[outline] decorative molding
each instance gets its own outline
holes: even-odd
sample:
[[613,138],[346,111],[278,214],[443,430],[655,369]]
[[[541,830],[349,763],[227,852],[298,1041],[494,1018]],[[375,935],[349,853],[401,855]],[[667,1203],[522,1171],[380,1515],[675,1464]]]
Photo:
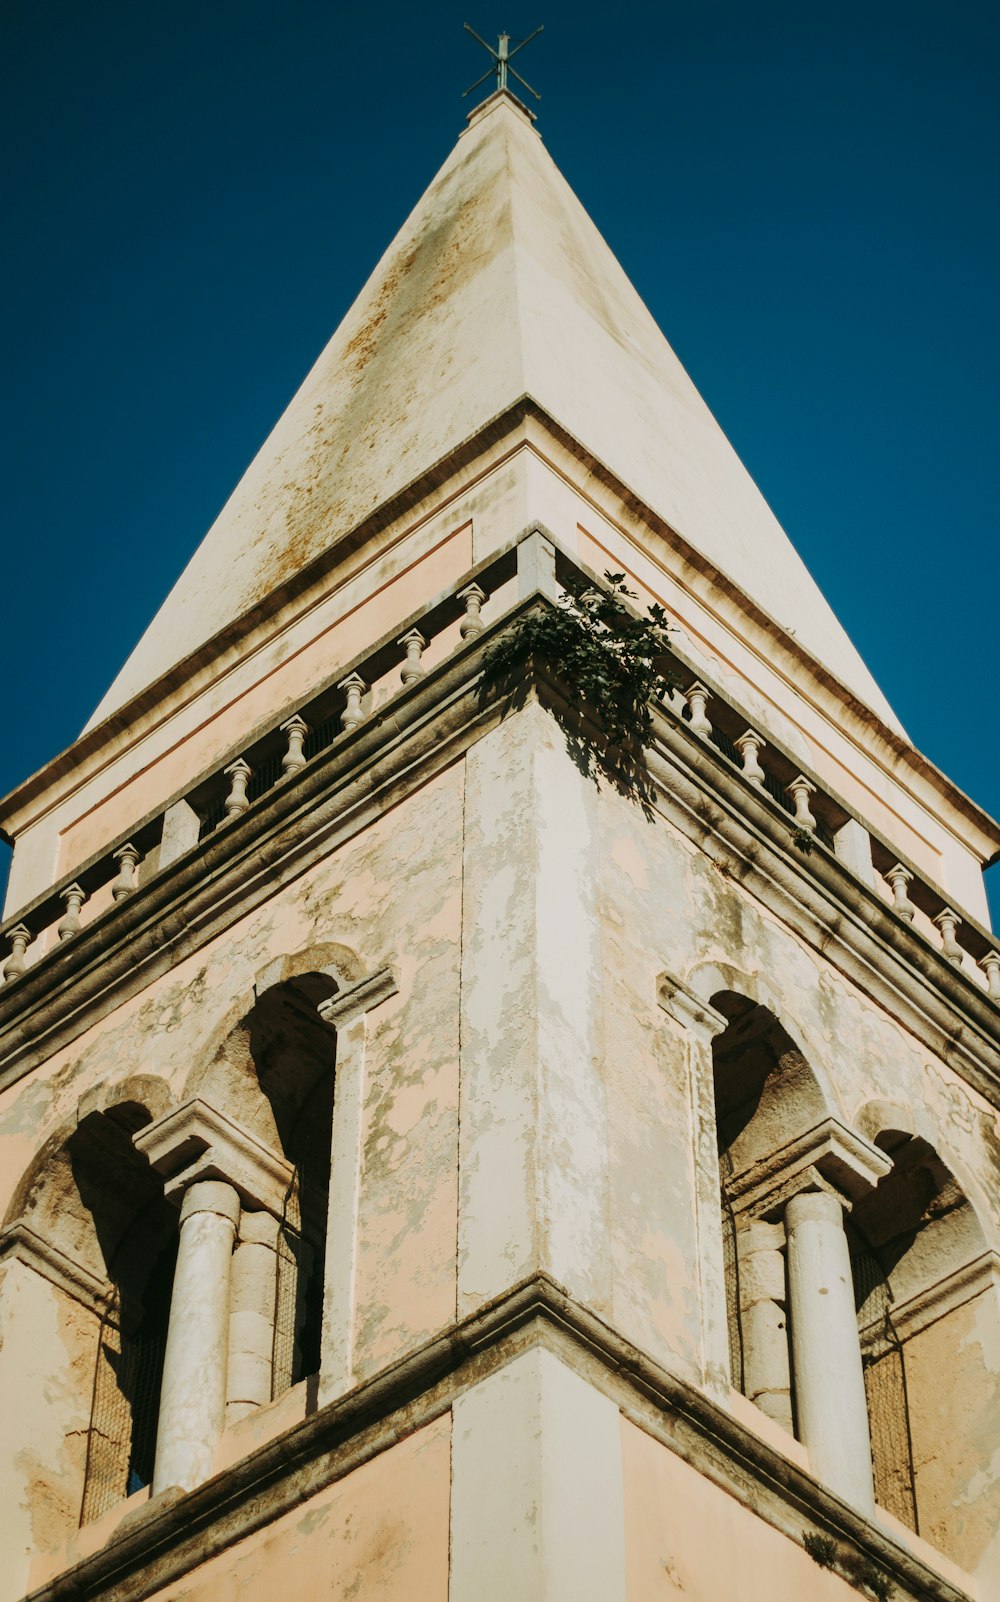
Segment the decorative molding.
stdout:
[[659,1006],[678,1023],[705,1042],[709,1042],[727,1028],[728,1020],[721,1013],[699,997],[685,984],[664,969],[656,978],[656,999]]
[[191,1099],[140,1130],[132,1138],[137,1151],[145,1155],[154,1169],[165,1177],[164,1195],[180,1203],[187,1188],[201,1180],[222,1180],[235,1188],[244,1204],[260,1207],[282,1218],[287,1213],[294,1177],[293,1165],[237,1122],[199,1098]]
[[[7,1087],[138,991],[270,898],[315,861],[364,828],[387,807],[442,770],[502,717],[503,698],[484,710],[476,692],[481,650],[517,616],[546,603],[538,594],[512,608],[456,654],[434,668],[395,705],[392,718],[373,718],[350,740],[314,760],[292,785],[277,786],[244,816],[211,835],[113,910],[85,926],[74,940],[59,944],[0,994],[0,1088]],[[903,924],[877,895],[825,850],[816,849],[804,860],[790,843],[787,818],[682,721],[654,712],[656,739],[648,757],[655,808],[803,942],[815,950],[995,1106],[1000,1105],[1000,1037],[996,1004],[922,937]],[[556,681],[535,664],[533,677],[546,704],[560,696]]]
[[988,1248],[977,1257],[946,1275],[932,1285],[926,1286],[906,1299],[890,1306],[889,1315],[892,1327],[899,1339],[905,1343],[935,1322],[990,1289],[1000,1291],[1000,1254]]
[[799,1547],[811,1536],[833,1537],[850,1555],[874,1565],[905,1594],[929,1602],[972,1602],[973,1590],[961,1590],[879,1524],[856,1511],[784,1452],[695,1385],[650,1359],[543,1274],[517,1285],[477,1313],[446,1328],[390,1366],[186,1494],[167,1493],[148,1502],[121,1523],[104,1546],[29,1595],[25,1602],[109,1602],[123,1596],[138,1602],[180,1582],[184,1576],[243,1541],[413,1433],[446,1414],[457,1396],[531,1347],[543,1345],[617,1403],[623,1415]]
[[317,1010],[321,1018],[338,1029],[342,1029],[360,1015],[373,1010],[399,992],[390,969],[384,968],[359,981],[319,1004]]
[[100,1277],[49,1241],[24,1220],[18,1220],[0,1231],[0,1265],[13,1261],[20,1262],[47,1280],[57,1289],[100,1317],[104,1317],[114,1303],[115,1288],[112,1282]]

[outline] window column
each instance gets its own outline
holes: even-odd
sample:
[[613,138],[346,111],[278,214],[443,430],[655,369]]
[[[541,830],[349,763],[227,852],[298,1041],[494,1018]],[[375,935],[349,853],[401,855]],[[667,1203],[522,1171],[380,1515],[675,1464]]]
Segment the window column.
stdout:
[[[764,1300],[780,1307],[781,1289],[772,1256],[784,1244],[790,1350],[796,1433],[808,1450],[811,1468],[819,1479],[865,1514],[873,1512],[874,1499],[869,1427],[851,1263],[843,1217],[854,1201],[872,1189],[892,1165],[883,1152],[831,1117],[729,1178],[726,1189],[742,1222],[741,1270],[749,1269],[746,1301]],[[775,1352],[776,1319],[757,1327],[752,1319],[743,1332],[748,1384],[780,1408],[779,1362]],[[782,1362],[787,1374],[789,1349],[786,1344]],[[763,1409],[776,1417],[775,1405]]]
[[[133,1143],[166,1178],[165,1195],[180,1204],[179,1248],[173,1284],[160,1400],[152,1494],[177,1486],[188,1491],[212,1474],[216,1444],[225,1424],[228,1378],[233,1250],[246,1208],[248,1220],[261,1210],[280,1218],[295,1177],[289,1163],[250,1132],[201,1100],[192,1100],[136,1133]],[[251,1237],[254,1227],[244,1226],[242,1232]]]
[[211,1475],[215,1446],[224,1424],[232,1252],[241,1209],[237,1190],[225,1182],[206,1180],[188,1186],[181,1205],[179,1246],[172,1293],[161,1390],[152,1495],[175,1485],[188,1489]]
[[816,1475],[861,1511],[872,1512],[874,1504],[870,1435],[850,1257],[844,1226],[844,1204],[840,1197],[827,1190],[803,1190],[790,1198],[784,1209],[793,1370],[799,1436],[809,1451],[810,1463]]

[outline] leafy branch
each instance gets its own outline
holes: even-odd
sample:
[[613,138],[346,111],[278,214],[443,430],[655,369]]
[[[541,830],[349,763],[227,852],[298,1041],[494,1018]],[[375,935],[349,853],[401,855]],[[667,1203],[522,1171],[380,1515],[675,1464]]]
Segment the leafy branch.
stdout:
[[516,688],[520,668],[531,655],[545,661],[558,676],[567,698],[567,711],[557,712],[572,756],[586,776],[599,783],[603,776],[621,791],[646,803],[651,793],[643,756],[653,737],[652,705],[676,687],[666,636],[671,627],[662,606],[652,603],[643,618],[627,604],[638,597],[627,588],[624,574],[606,572],[606,590],[581,580],[570,584],[556,606],[526,614],[485,652],[481,694],[484,699]]

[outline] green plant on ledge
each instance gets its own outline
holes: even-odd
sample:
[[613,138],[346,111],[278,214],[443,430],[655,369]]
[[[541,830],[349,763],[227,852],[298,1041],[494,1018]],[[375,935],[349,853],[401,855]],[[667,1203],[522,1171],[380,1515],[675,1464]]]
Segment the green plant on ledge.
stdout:
[[631,797],[646,803],[651,793],[643,756],[654,735],[651,705],[675,688],[666,636],[670,626],[663,608],[654,602],[643,618],[626,603],[638,599],[626,586],[624,574],[606,572],[606,590],[582,580],[568,587],[556,606],[537,610],[523,617],[485,652],[481,695],[484,700],[510,689],[516,697],[521,680],[517,669],[532,655],[547,664],[558,677],[569,707],[556,715],[563,727],[571,754],[586,776],[599,783],[602,776]]

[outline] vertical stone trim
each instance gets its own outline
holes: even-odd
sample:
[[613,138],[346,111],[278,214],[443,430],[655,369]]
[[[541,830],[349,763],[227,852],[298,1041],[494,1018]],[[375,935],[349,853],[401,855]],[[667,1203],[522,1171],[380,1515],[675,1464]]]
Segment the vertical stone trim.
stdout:
[[457,1399],[453,1409],[450,1602],[626,1602],[624,1507],[620,1413],[615,1405],[550,1353],[538,1348],[527,1352]]
[[467,753],[461,1011],[458,1312],[462,1317],[540,1268],[597,1311],[610,1313],[612,1297],[607,1111],[603,1044],[598,1031],[602,1005],[596,872],[599,855],[591,790],[568,759],[556,724],[535,702]]
[[517,544],[517,593],[520,600],[539,592],[555,600],[559,593],[555,570],[555,546],[553,540],[540,528],[536,528]]
[[701,1363],[704,1380],[710,1387],[724,1394],[731,1384],[721,1208],[721,1184],[715,1114],[713,1039],[727,1027],[726,1018],[665,971],[657,979],[657,1000],[660,1007],[683,1028],[687,1043],[693,1169],[692,1178],[698,1258]]
[[231,1185],[215,1180],[203,1180],[188,1186],[182,1205],[178,1254],[173,1285],[163,1373],[152,1494],[177,1486],[189,1490],[212,1474],[216,1444],[224,1426],[229,1342],[230,1284],[234,1236],[240,1217],[240,1197]]
[[807,1448],[813,1473],[864,1513],[874,1512],[874,1494],[868,1414],[854,1299],[853,1278],[840,1198],[828,1191],[800,1191],[787,1202],[784,1215],[787,1238],[789,1296],[798,1434]]
[[277,1286],[279,1219],[267,1211],[251,1213],[244,1211],[241,1216],[237,1246],[233,1256],[226,1411],[225,1420],[227,1426],[272,1400],[273,1364]]
[[324,1300],[319,1393],[322,1405],[344,1394],[354,1384],[355,1283],[358,1221],[363,1170],[362,1132],[366,1087],[367,1013],[396,993],[396,984],[388,970],[383,970],[319,1006],[320,1015],[336,1029],[337,1037],[331,1156],[331,1173],[324,1276]]

